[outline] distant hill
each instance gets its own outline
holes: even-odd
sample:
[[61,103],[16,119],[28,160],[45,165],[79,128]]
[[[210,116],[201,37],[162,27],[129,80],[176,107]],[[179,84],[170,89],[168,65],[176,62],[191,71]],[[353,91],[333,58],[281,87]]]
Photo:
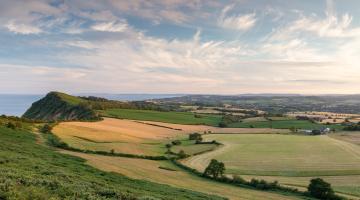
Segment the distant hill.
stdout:
[[297,111],[318,111],[342,113],[347,113],[360,114],[360,95],[320,95],[316,96],[290,95],[292,96],[284,95],[280,95],[270,94],[265,96],[263,95],[190,95],[179,97],[158,99],[153,101],[162,104],[179,104],[203,106],[223,106],[225,103],[237,107],[247,109],[253,109],[262,110],[271,113],[283,113]]
[[24,118],[32,119],[49,121],[60,120],[96,120],[100,119],[96,112],[87,104],[87,100],[82,98],[69,95],[64,93],[56,92],[49,92],[45,97],[34,103],[32,105],[23,115]]

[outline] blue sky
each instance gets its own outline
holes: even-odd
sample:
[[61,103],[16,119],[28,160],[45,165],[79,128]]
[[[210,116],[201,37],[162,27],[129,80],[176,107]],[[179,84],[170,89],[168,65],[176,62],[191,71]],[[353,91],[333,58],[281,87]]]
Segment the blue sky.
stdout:
[[0,93],[45,93],[51,90],[56,90],[75,93],[99,92],[104,93],[197,93],[220,94],[261,93],[296,93],[309,94],[360,93],[360,22],[360,0],[240,0],[234,1],[192,0],[133,0],[129,1],[111,0],[0,0]]

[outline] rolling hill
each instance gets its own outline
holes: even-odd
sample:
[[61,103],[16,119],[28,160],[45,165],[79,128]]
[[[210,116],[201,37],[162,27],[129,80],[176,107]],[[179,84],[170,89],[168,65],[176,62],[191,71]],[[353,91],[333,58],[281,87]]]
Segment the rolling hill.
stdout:
[[87,100],[77,97],[58,92],[49,92],[45,97],[34,103],[32,105],[24,114],[23,117],[25,118],[39,120],[49,121],[53,121],[62,120],[60,121],[69,120],[96,120],[100,119],[96,112],[87,105]]

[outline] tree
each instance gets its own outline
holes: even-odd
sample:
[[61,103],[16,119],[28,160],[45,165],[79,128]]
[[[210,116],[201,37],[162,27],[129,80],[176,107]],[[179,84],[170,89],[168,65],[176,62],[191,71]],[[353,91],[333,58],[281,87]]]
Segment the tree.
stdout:
[[180,145],[181,143],[181,141],[179,140],[174,140],[173,142],[172,140],[172,145]]
[[324,181],[323,179],[319,178],[315,178],[310,181],[310,183],[308,187],[308,191],[311,195],[312,196],[321,199],[328,200],[332,200],[341,199],[341,198],[334,194],[334,192],[330,184]]
[[197,140],[202,139],[202,138],[201,134],[197,133],[191,133],[193,134],[189,134],[189,140]]
[[220,162],[213,158],[205,170],[204,173],[205,176],[211,176],[216,179],[222,176],[225,170],[225,166],[223,162]]
[[8,122],[6,125],[6,127],[12,129],[16,129],[16,125],[12,122]]
[[181,159],[188,157],[188,155],[182,150],[180,150],[178,154],[178,157]]
[[52,127],[50,125],[46,124],[40,128],[40,132],[45,133],[50,133],[52,129]]

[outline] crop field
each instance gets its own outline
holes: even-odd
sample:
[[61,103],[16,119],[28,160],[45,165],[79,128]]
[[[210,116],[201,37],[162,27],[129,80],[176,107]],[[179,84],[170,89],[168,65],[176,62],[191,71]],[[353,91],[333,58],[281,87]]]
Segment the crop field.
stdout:
[[285,129],[289,129],[293,127],[299,129],[318,129],[323,127],[327,127],[337,129],[337,130],[342,129],[342,126],[337,124],[328,125],[313,123],[309,122],[311,121],[303,120],[275,120],[271,121],[247,121],[229,124],[229,127],[236,128],[247,128],[251,127],[258,128],[266,128]]
[[358,145],[360,145],[360,131],[353,131],[349,132],[350,131],[346,132],[338,132],[334,134],[328,135],[331,137],[336,139],[341,140]]
[[127,120],[122,120],[116,119],[106,118],[102,121],[98,122],[67,122],[61,123],[54,128],[53,133],[61,138],[65,142],[69,144],[70,146],[82,149],[108,151],[113,149],[117,152],[142,155],[159,155],[166,151],[165,150],[164,143],[173,138],[177,137],[184,133],[180,131],[167,128],[145,124]]
[[195,164],[197,167],[202,166],[206,166],[210,159],[213,157],[224,162],[227,167],[227,173],[261,175],[301,176],[341,175],[353,175],[360,174],[360,147],[355,145],[336,140],[326,136],[307,136],[285,135],[272,135],[268,134],[256,135],[245,134],[239,135],[227,135],[216,134],[214,135],[207,135],[203,137],[207,140],[215,140],[226,145],[216,151],[200,155],[190,159],[186,162],[191,165]]
[[203,125],[217,126],[221,120],[221,115],[213,115],[197,114],[196,118],[194,113],[186,112],[163,112],[148,110],[121,109],[109,109],[104,111],[99,111],[103,116],[110,117],[125,119],[129,119],[147,121],[154,121],[170,123],[178,124]]
[[[103,151],[109,151],[114,150],[115,152],[142,155],[161,155],[166,151],[165,144],[168,143],[175,138],[182,137],[189,133],[209,131],[217,133],[287,133],[287,130],[275,129],[240,128],[222,128],[200,125],[190,125],[172,124],[160,122],[138,121],[126,120],[110,118],[104,118],[104,120],[99,122],[63,122],[53,128],[53,133],[59,137],[70,146],[81,149]],[[195,151],[194,147],[189,147],[188,150]],[[203,145],[204,148],[209,145]]]
[[260,135],[242,134],[235,135],[227,134],[215,134],[203,136],[207,140],[216,140],[225,145],[214,151],[188,158],[182,162],[187,165],[203,171],[213,157],[225,163],[227,174],[236,174],[248,177],[263,177],[270,180],[278,180],[282,184],[306,186],[310,177],[323,177],[333,183],[337,191],[340,192],[360,196],[359,191],[359,187],[355,185],[360,182],[360,146],[331,138],[327,136],[308,136],[286,135],[274,135],[264,134]]
[[188,173],[183,171],[168,161],[157,161],[140,159],[116,157],[111,157],[98,155],[94,155],[65,151],[62,152],[65,153],[80,157],[86,159],[88,164],[104,171],[116,172],[134,179],[140,179],[169,185],[187,189],[191,189],[197,191],[227,197],[231,199],[244,199],[261,200],[265,199],[274,200],[300,199],[300,197],[287,196],[279,194],[248,189],[233,186],[214,182],[194,176]]

